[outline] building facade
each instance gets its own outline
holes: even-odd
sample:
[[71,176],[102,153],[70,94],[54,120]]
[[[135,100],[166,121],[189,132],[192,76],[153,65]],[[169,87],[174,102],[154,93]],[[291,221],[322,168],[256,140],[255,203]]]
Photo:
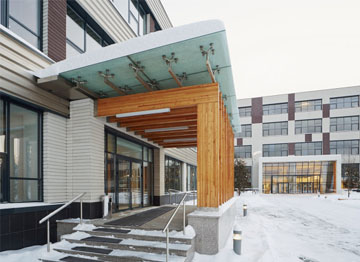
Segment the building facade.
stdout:
[[252,187],[257,188],[264,193],[316,193],[341,192],[342,188],[346,187],[346,182],[349,170],[359,170],[359,147],[360,133],[359,129],[360,113],[359,102],[360,86],[349,87],[332,89],[244,99],[238,100],[239,113],[242,125],[242,132],[236,135],[235,157],[242,159],[251,170],[252,176]]
[[[196,150],[192,148],[165,148],[116,124],[94,116],[95,101],[74,88],[51,90],[36,79],[33,72],[46,68],[57,62],[134,38],[173,27],[160,0],[137,1],[107,0],[96,1],[88,0],[31,0],[27,1],[4,0],[0,1],[0,37],[1,41],[0,92],[0,131],[0,251],[20,248],[36,244],[44,244],[46,240],[46,224],[39,225],[38,221],[59,206],[82,192],[86,192],[84,200],[84,218],[97,218],[102,216],[101,197],[106,194],[112,196],[114,212],[135,208],[168,203],[167,190],[172,189],[183,191],[196,189]],[[55,217],[51,222],[51,239],[55,242],[56,234],[56,219],[75,217],[79,217],[79,203],[75,203]]]

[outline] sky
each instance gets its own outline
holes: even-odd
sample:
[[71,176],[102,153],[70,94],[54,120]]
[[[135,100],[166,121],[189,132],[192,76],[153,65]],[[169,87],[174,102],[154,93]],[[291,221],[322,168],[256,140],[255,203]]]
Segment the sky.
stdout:
[[173,25],[177,26],[210,19],[218,19],[224,22],[227,34],[237,98],[245,98],[342,87],[360,85],[360,0],[161,0]]

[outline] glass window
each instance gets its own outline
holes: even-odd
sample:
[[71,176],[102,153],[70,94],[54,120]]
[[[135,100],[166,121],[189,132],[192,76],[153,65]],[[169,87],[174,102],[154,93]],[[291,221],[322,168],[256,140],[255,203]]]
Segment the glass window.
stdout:
[[316,99],[318,100],[314,100],[300,101],[295,102],[295,112],[302,112],[315,111],[322,110],[322,100],[320,99]]
[[296,120],[295,123],[295,134],[310,133],[321,133],[322,131],[322,119],[310,119],[306,120]]
[[90,21],[86,20],[78,14],[69,6],[67,6],[66,29],[66,53],[67,57],[74,56],[83,53],[87,51],[95,50],[108,45],[103,38],[106,37],[104,32],[101,34],[89,25]]
[[288,103],[278,103],[280,104],[275,104],[263,105],[263,115],[269,115],[280,114],[284,114],[288,112]]
[[331,132],[344,131],[354,131],[359,130],[359,116],[349,116],[347,117],[342,117],[330,118],[330,130]]
[[330,98],[330,109],[335,109],[348,108],[359,107],[359,97],[357,94],[356,96],[340,97]]
[[252,146],[250,145],[245,145],[241,146],[235,146],[235,150],[234,152],[235,158],[252,158]]
[[86,49],[87,51],[94,50],[98,49],[102,47],[102,40],[100,36],[92,29],[88,26],[86,28]]
[[246,125],[241,125],[241,131],[242,132],[238,133],[236,137],[251,137],[252,135],[252,125],[250,124]]
[[283,122],[264,123],[263,122],[262,128],[263,126],[263,136],[268,136],[283,135],[287,135],[288,133],[288,122],[286,121]]
[[114,153],[116,153],[115,144],[115,136],[109,133],[107,133],[107,152]]
[[67,8],[66,29],[66,36],[68,41],[72,41],[70,42],[77,47],[80,51],[85,51],[85,39],[84,37],[85,33],[84,34],[85,23],[83,19],[79,16],[68,6]]
[[117,154],[126,156],[138,159],[142,159],[142,146],[138,144],[134,143],[119,137],[117,137],[116,140],[117,150]]
[[9,5],[9,29],[11,30],[37,48],[40,48],[40,38],[41,34],[40,29],[40,11],[41,6],[39,0],[12,0],[7,2]]
[[187,167],[187,191],[190,191],[197,190],[197,170],[196,166],[195,166],[188,164]]
[[282,156],[288,156],[288,144],[286,143],[282,143],[284,144],[264,144],[263,147],[263,157]]
[[251,116],[251,107],[240,107],[238,108],[240,117],[244,117]]
[[[5,121],[5,117],[4,112],[5,114],[4,108],[4,104],[3,100],[0,100],[0,152],[5,152],[5,128],[6,126]],[[0,179],[1,181],[1,176]]]
[[337,141],[330,141],[330,153],[333,154],[339,154],[354,155],[358,155],[359,153],[359,140],[339,140]]
[[182,186],[182,174],[181,161],[165,156],[165,192],[168,192],[169,189],[173,189],[181,191]]
[[295,154],[296,156],[309,155],[321,155],[322,153],[322,142],[309,142],[305,143],[295,143]]
[[10,104],[10,124],[9,128],[10,138],[9,160],[10,166],[10,202],[19,202],[40,200],[39,195],[40,182],[39,171],[39,115],[37,112],[29,110],[17,105]]
[[128,17],[129,8],[129,4],[128,0],[124,1],[125,0],[112,0],[112,2],[120,13],[123,18],[127,21]]

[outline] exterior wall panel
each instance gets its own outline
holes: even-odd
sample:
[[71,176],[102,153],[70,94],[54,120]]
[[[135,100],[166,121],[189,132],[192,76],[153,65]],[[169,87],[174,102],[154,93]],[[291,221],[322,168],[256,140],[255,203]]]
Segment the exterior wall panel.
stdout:
[[66,58],[66,19],[67,7],[66,0],[48,0],[48,11],[47,9],[48,14],[47,21],[48,21],[47,28],[47,55],[55,61],[60,61]]

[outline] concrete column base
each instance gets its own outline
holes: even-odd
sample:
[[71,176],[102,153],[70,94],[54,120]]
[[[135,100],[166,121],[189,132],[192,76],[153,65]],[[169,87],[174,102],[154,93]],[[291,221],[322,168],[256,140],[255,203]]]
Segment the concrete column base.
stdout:
[[234,223],[236,214],[236,203],[239,197],[234,197],[228,201],[218,208],[199,208],[193,212],[188,215],[188,224],[192,226],[196,232],[195,245],[195,249],[197,253],[211,255],[218,253],[225,245],[229,235],[233,228]]

